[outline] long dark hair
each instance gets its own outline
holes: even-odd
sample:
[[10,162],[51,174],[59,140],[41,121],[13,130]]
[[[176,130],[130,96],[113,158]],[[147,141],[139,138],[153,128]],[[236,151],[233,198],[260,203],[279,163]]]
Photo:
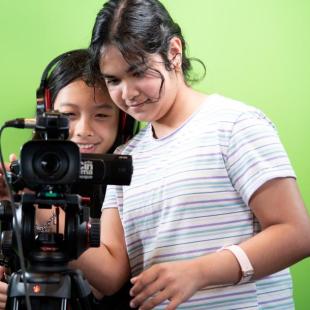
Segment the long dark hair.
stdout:
[[[92,79],[90,79],[89,72],[90,55],[88,49],[79,49],[63,54],[63,55],[47,75],[45,83],[45,87],[48,89],[51,102],[51,107],[53,110],[55,100],[60,90],[76,80],[81,80],[91,87],[99,87],[103,89],[103,91],[107,91],[104,81],[100,77]],[[108,153],[112,153],[118,145],[122,144],[132,137],[134,129],[134,120],[128,115],[121,111],[120,112],[118,126],[117,136],[115,141]]]
[[191,60],[194,59],[200,62],[204,69],[203,78],[205,74],[205,67],[202,61],[195,58],[189,59],[186,54],[186,44],[181,29],[177,23],[175,23],[164,6],[158,0],[108,0],[98,14],[93,29],[90,46],[91,58],[91,67],[93,76],[100,76],[99,61],[104,47],[110,44],[115,45],[120,51],[127,62],[132,66],[142,67],[147,67],[147,59],[150,54],[161,54],[166,70],[172,70],[173,66],[168,58],[168,53],[171,39],[176,36],[181,40],[183,49],[182,56],[182,70],[186,82],[193,82],[200,79],[190,78]]
[[63,54],[59,60],[48,74],[46,78],[45,86],[47,87],[50,93],[51,106],[53,110],[55,100],[60,90],[65,87],[69,84],[76,80],[82,80],[88,85],[90,85],[90,81],[89,81],[85,70],[87,67],[89,59],[89,53],[87,49],[81,49],[75,50]]

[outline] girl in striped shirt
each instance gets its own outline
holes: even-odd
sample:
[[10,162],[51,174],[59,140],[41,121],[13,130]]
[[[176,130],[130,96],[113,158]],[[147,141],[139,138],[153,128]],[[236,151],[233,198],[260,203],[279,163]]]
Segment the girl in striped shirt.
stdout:
[[[98,15],[94,26],[90,48],[93,60],[93,73],[104,77],[111,97],[118,107],[139,121],[145,121],[149,124],[128,143],[117,149],[118,154],[130,154],[133,158],[134,171],[131,186],[109,186],[102,211],[101,249],[92,249],[79,259],[79,265],[102,293],[109,294],[116,290],[129,276],[133,285],[131,306],[141,309],[267,309],[293,309],[290,274],[286,268],[310,254],[310,222],[295,180],[295,175],[274,127],[261,111],[237,101],[216,94],[208,95],[193,90],[189,85],[190,60],[186,56],[185,44],[180,27],[174,22],[162,4],[156,0],[110,0],[105,3]],[[96,257],[91,255],[92,251],[97,253]]]

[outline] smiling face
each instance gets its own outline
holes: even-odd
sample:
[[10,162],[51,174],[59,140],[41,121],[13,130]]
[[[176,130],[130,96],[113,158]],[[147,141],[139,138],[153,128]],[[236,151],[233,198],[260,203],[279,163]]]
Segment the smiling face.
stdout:
[[64,113],[69,116],[70,122],[70,128],[69,139],[78,144],[81,153],[106,153],[113,145],[117,135],[119,115],[119,110],[112,101],[107,91],[100,88],[95,88],[87,86],[83,80],[76,80],[60,90],[54,102],[54,109]]
[[158,121],[165,116],[173,104],[178,90],[178,82],[174,71],[167,71],[164,65],[163,60],[160,55],[151,55],[148,59],[147,68],[143,70],[129,65],[123,57],[120,51],[114,45],[110,45],[104,48],[103,54],[100,63],[100,68],[106,82],[111,97],[118,107],[139,121],[147,121],[154,122]]

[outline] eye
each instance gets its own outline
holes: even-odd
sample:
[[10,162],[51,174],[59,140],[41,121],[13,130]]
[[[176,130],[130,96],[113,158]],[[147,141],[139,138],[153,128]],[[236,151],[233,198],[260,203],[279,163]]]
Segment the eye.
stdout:
[[60,112],[62,113],[66,116],[71,120],[75,118],[76,117],[76,113],[72,112]]
[[103,113],[98,113],[94,116],[99,119],[103,119],[109,117],[110,115]]
[[132,76],[136,78],[140,78],[144,77],[145,73],[146,72],[141,70],[137,70],[132,72]]
[[105,78],[105,81],[107,85],[118,85],[120,81],[119,79],[113,78]]

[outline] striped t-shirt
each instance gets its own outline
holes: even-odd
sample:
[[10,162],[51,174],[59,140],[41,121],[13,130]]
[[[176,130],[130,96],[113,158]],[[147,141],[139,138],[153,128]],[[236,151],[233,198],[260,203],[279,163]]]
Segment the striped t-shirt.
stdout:
[[[124,229],[125,237],[132,274],[136,275],[152,265],[158,263],[179,260],[190,259],[213,252],[224,246],[237,244],[253,236],[259,230],[259,226],[248,204],[253,193],[268,180],[278,177],[295,177],[286,153],[271,122],[257,109],[219,95],[210,95],[192,116],[181,126],[169,135],[159,139],[153,137],[150,124],[128,143],[118,149],[118,153],[132,155],[134,169],[131,186],[109,186],[103,208],[118,207]],[[177,309],[293,309],[290,275],[288,269],[260,280],[238,285],[204,289],[198,292],[181,305]],[[165,303],[155,308],[163,310]]]

